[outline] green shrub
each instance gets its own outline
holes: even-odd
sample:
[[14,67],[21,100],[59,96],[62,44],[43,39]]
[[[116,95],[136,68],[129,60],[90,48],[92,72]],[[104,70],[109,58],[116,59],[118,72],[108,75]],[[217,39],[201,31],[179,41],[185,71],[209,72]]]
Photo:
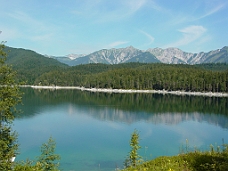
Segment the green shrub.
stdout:
[[124,165],[126,168],[131,167],[136,167],[139,163],[140,165],[141,160],[141,156],[138,154],[138,150],[142,147],[139,146],[139,134],[137,130],[133,130],[135,131],[132,133],[130,142],[131,150],[129,153],[129,154],[126,159]]

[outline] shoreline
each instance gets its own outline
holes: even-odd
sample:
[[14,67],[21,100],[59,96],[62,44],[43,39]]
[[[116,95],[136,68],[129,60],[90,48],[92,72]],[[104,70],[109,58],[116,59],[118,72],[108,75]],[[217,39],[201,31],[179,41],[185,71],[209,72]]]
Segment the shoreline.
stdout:
[[200,96],[217,97],[228,97],[228,93],[223,93],[219,92],[213,93],[215,92],[194,92],[176,91],[158,90],[142,90],[124,89],[116,89],[98,88],[89,88],[74,86],[43,86],[27,85],[23,85],[19,87],[30,87],[34,89],[56,89],[54,90],[63,89],[74,89],[84,91],[96,92],[111,93],[148,93],[161,94],[165,94],[182,95]]

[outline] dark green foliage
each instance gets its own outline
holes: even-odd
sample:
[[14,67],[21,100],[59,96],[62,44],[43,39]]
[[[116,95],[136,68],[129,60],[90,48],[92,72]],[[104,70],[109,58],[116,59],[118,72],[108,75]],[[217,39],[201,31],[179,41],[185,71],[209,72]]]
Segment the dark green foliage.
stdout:
[[224,150],[220,151],[218,147],[218,150],[214,150],[212,147],[209,151],[203,152],[197,151],[188,153],[184,155],[180,155],[184,160],[188,162],[193,171],[226,171],[228,167],[228,145],[226,144],[222,145],[225,147]]
[[43,171],[41,168],[41,167],[40,163],[35,163],[37,164],[33,165],[33,162],[28,160],[28,161],[25,162],[23,161],[15,163],[14,168],[14,170],[12,171]]
[[204,64],[199,64],[195,65],[196,67],[201,68],[208,70],[215,71],[223,71],[228,70],[228,64],[226,63],[202,63]]
[[12,169],[12,163],[11,159],[16,155],[18,147],[18,145],[16,142],[17,137],[15,132],[12,131],[11,126],[12,123],[14,119],[14,114],[16,111],[15,106],[20,102],[21,98],[20,92],[18,87],[15,83],[14,80],[15,74],[9,66],[5,64],[6,57],[6,53],[3,50],[5,46],[2,44],[0,44],[0,170],[7,170],[7,171]]
[[6,63],[12,65],[13,69],[18,72],[17,73],[17,79],[16,81],[22,82],[22,81],[26,83],[27,84],[34,84],[35,79],[44,73],[54,70],[60,70],[63,68],[69,67],[66,65],[61,63],[56,60],[49,58],[30,50],[20,49],[22,48],[17,48],[5,47],[4,52],[8,54],[7,60]]
[[[92,64],[76,66],[65,70],[57,70],[46,73],[37,78],[36,77],[35,85],[47,85],[70,86],[82,86],[90,88],[101,88],[124,89],[147,89],[175,91],[189,91],[212,92],[228,92],[228,70],[216,71],[211,70],[218,70],[217,64],[212,65],[210,70],[208,66],[206,70],[204,68],[208,65],[203,65],[193,66],[180,64],[178,65],[158,64],[134,63],[127,63],[125,64],[114,65],[100,64]],[[227,67],[227,64],[222,64],[224,69]]]
[[216,72],[208,71],[191,67],[185,67],[184,65],[180,65],[172,66],[174,65],[154,64],[137,68],[124,69],[116,69],[101,73],[88,75],[85,77],[83,86],[90,87],[102,88],[125,89],[149,89],[175,91],[179,90],[188,91],[198,91],[205,92],[203,91],[222,92],[228,92],[228,71],[220,72]]

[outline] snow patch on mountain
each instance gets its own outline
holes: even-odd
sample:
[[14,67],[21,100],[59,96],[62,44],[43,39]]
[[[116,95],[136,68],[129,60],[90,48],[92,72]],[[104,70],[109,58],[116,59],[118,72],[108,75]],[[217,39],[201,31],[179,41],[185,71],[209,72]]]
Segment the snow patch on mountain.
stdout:
[[65,56],[72,60],[74,60],[78,58],[86,56],[85,54],[70,54]]

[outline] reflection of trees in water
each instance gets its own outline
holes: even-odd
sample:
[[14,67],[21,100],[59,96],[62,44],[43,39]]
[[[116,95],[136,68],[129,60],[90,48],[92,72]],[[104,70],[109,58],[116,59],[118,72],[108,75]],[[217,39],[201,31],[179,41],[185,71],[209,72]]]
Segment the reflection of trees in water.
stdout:
[[111,109],[107,110],[103,109],[100,109],[98,113],[96,110],[96,113],[92,112],[88,112],[88,115],[92,116],[94,118],[101,120],[109,121],[122,122],[130,124],[136,122],[143,121],[148,123],[159,124],[163,124],[172,125],[180,123],[186,121],[209,122],[208,123],[221,126],[223,128],[228,128],[228,119],[226,116],[217,114],[204,114],[196,112],[194,113],[150,113],[140,112],[142,113],[125,111],[117,109]]
[[103,120],[117,121],[129,123],[142,120],[156,124],[160,123],[175,124],[187,120],[192,120],[201,122],[205,121],[211,123],[218,124],[223,127],[227,128],[227,118],[228,98],[192,96],[177,96],[168,94],[164,95],[158,94],[141,94],[139,93],[125,94],[86,92],[75,90],[36,90],[28,88],[22,90],[25,92],[23,99],[25,106],[21,109],[25,111],[22,117],[33,116],[44,107],[59,105],[63,103],[68,103],[72,104],[77,108],[85,106],[90,110],[96,110],[96,113],[90,112],[87,113],[98,119]]

